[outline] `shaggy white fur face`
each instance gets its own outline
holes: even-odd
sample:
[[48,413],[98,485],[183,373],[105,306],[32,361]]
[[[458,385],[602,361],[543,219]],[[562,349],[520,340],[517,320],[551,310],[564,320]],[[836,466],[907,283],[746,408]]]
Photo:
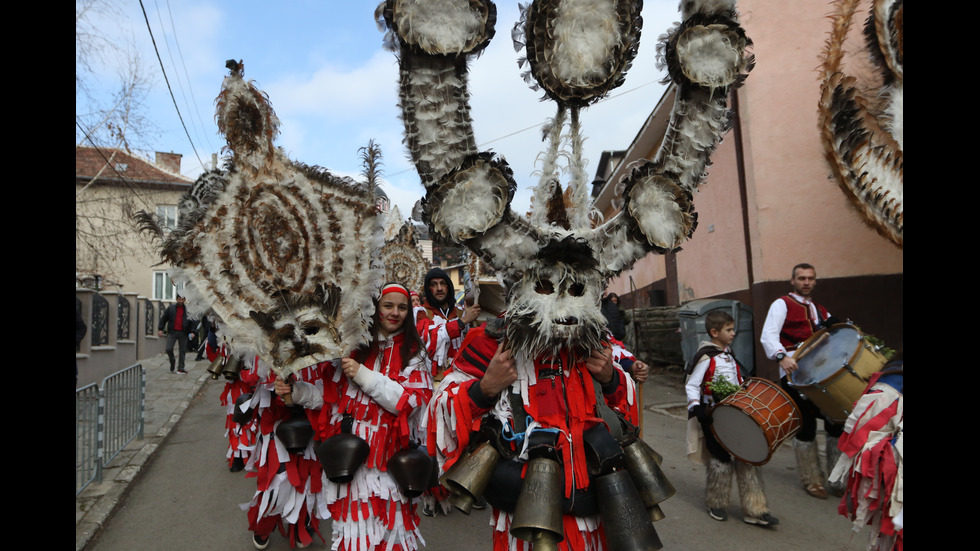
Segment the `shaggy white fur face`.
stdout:
[[597,269],[574,269],[563,263],[537,263],[525,272],[520,280],[510,290],[506,317],[508,338],[516,349],[527,351],[531,358],[542,353],[556,354],[560,350],[572,350],[584,357],[601,346],[600,341],[606,322],[598,308],[604,281]]

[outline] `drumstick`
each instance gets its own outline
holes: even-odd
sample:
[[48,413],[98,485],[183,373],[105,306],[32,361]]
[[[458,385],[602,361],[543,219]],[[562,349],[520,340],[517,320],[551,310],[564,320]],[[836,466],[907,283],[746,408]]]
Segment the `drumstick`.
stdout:
[[641,382],[637,384],[637,399],[639,414],[639,438],[642,439],[643,431],[644,416],[643,403],[643,383]]

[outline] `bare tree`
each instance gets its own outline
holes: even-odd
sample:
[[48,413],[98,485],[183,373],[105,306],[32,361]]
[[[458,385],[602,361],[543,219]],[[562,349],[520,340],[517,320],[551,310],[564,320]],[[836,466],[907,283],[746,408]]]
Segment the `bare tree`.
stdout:
[[[152,66],[143,63],[134,46],[135,40],[110,36],[105,30],[124,27],[118,23],[122,14],[113,0],[76,0],[76,144],[92,147],[105,158],[105,166],[87,182],[76,183],[76,273],[85,276],[99,275],[104,282],[118,281],[118,275],[126,263],[137,257],[151,258],[152,244],[139,235],[131,218],[133,212],[143,209],[154,211],[153,194],[114,169],[119,150],[131,153],[157,133],[156,127],[145,115],[145,101],[153,85]],[[114,93],[104,95],[97,92],[108,85],[116,88]]]

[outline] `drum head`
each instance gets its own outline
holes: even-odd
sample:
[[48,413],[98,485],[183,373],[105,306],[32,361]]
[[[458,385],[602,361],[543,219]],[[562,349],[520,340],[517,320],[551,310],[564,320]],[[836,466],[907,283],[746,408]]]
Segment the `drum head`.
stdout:
[[737,407],[721,403],[712,409],[712,429],[717,439],[731,454],[748,463],[759,464],[766,462],[770,455],[770,446],[764,431],[754,419]]
[[838,372],[842,367],[850,362],[853,356],[860,346],[863,336],[856,328],[845,324],[833,326],[827,330],[827,337],[814,340],[812,345],[803,347],[796,353],[799,369],[790,374],[790,378],[793,384],[801,386],[819,383],[829,378]]

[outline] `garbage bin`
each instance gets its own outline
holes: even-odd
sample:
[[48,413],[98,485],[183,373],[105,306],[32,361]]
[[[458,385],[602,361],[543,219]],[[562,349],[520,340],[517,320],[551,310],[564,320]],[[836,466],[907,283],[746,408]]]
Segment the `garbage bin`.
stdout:
[[754,353],[755,349],[754,342],[753,316],[752,309],[747,305],[739,301],[727,299],[698,299],[686,303],[681,306],[678,313],[679,323],[681,334],[681,346],[685,364],[689,362],[697,351],[699,343],[710,339],[704,325],[705,316],[711,311],[719,309],[727,311],[735,319],[736,336],[731,348],[734,354],[738,359],[751,373],[755,373]]

